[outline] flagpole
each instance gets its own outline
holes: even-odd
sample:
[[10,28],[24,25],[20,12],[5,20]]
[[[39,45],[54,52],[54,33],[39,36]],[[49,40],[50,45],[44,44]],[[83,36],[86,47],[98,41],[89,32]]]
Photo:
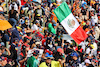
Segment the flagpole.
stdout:
[[71,0],[71,6],[73,6],[73,0]]
[[[8,20],[8,1],[6,0],[7,10],[6,8],[7,14],[7,15],[6,19]],[[9,43],[7,41],[6,44],[6,48],[9,49],[9,46],[8,48]],[[6,54],[8,54],[7,52]]]
[[[47,13],[48,12],[54,16],[57,16],[51,13],[51,12],[47,10]],[[46,10],[45,8],[41,7],[43,10]]]
[[[8,1],[6,0],[7,10],[6,8],[7,13],[7,17],[8,15]],[[8,17],[7,18],[8,21]]]

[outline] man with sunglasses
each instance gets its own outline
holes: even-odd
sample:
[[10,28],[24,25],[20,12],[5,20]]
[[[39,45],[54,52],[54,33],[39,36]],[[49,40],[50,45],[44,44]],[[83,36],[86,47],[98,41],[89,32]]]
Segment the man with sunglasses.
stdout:
[[45,62],[42,62],[39,67],[61,67],[62,65],[62,64],[61,60],[56,61],[52,60],[54,59],[53,56],[48,53],[46,53],[45,56],[44,60],[45,58]]

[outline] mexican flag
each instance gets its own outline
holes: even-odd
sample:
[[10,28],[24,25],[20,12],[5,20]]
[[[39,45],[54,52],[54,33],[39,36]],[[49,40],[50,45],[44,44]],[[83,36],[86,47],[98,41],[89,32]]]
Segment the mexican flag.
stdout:
[[80,26],[78,22],[74,16],[73,15],[71,11],[66,3],[67,2],[63,2],[60,6],[55,9],[54,12],[62,25],[68,33],[75,41],[78,45],[79,44],[83,41],[88,37],[86,33]]

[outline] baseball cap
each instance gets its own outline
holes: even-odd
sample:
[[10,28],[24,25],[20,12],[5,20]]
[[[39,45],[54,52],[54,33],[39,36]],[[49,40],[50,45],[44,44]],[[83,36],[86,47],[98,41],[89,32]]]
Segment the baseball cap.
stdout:
[[65,53],[64,52],[62,48],[58,48],[57,51],[61,53]]
[[86,58],[85,63],[91,64],[90,60],[88,58],[87,60]]
[[24,24],[25,22],[22,18],[20,21],[21,24]]
[[58,5],[55,3],[53,3],[53,5]]
[[19,26],[16,26],[17,29],[23,29]]
[[21,50],[24,50],[25,48],[30,47],[30,45],[24,44],[23,44],[21,48]]
[[38,17],[40,17],[40,14],[35,15]]
[[20,40],[18,38],[14,38],[13,41],[13,42],[18,41]]
[[56,24],[52,24],[55,26],[56,26]]
[[35,50],[33,53],[34,57],[35,56],[39,55],[39,50]]
[[2,42],[1,41],[0,46],[4,46],[6,45]]
[[95,9],[93,8],[91,8],[91,11],[95,11]]
[[34,43],[37,45],[40,44],[41,46],[41,43],[39,42]]
[[64,43],[70,43],[68,41],[64,41]]
[[97,53],[100,54],[100,52]]
[[45,56],[44,60],[45,59],[54,59],[53,55],[51,55],[48,53],[46,53]]
[[75,52],[74,51],[71,55],[71,56],[75,56],[78,57],[78,54]]
[[38,19],[37,21],[36,19],[35,24],[39,23]]
[[12,1],[12,5],[15,5],[17,3],[13,2]]

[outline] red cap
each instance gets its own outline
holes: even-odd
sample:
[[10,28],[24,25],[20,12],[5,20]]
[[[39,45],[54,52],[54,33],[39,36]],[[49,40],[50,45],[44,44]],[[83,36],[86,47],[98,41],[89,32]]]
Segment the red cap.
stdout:
[[33,33],[35,33],[35,30],[33,30]]
[[61,53],[65,53],[64,52],[62,48],[58,48],[57,51]]
[[[30,47],[30,45],[24,44],[21,46],[25,45],[26,47]],[[22,51],[22,46],[21,49]]]
[[31,46],[27,44],[23,44],[27,47],[29,47]]

